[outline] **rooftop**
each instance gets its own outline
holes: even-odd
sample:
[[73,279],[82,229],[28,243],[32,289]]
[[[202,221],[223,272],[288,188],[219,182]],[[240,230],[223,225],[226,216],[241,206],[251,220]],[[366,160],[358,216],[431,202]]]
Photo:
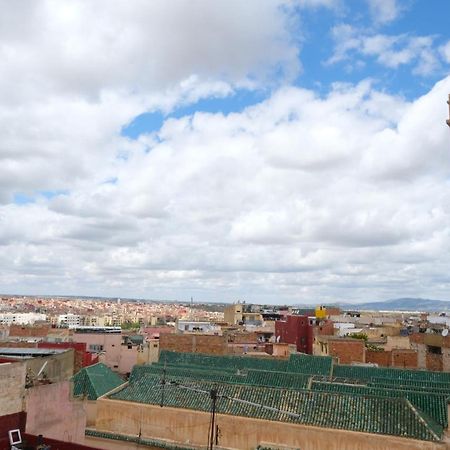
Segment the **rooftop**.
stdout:
[[111,399],[158,405],[164,400],[164,406],[210,412],[211,407],[210,392],[213,388],[218,390],[217,413],[249,417],[261,419],[372,433],[391,435],[430,441],[439,441],[442,434],[442,427],[431,418],[416,408],[405,398],[385,398],[373,396],[349,395],[308,390],[291,390],[211,382],[180,377],[167,376],[166,383],[162,388],[160,376],[147,374],[110,395]]
[[73,390],[73,394],[75,397],[80,396],[85,396],[90,400],[94,400],[121,385],[124,384],[124,380],[105,365],[101,363],[98,363],[82,369],[71,378],[74,384]]

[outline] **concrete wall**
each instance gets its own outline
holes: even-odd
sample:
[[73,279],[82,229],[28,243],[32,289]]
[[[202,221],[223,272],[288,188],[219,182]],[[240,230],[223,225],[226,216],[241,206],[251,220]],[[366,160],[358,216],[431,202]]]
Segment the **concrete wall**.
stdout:
[[84,399],[82,400],[83,404],[83,408],[86,414],[86,425],[87,427],[91,427],[95,426],[97,414],[97,402],[92,400]]
[[65,381],[59,383],[35,386],[27,390],[25,399],[27,416],[26,433],[37,435],[42,434],[47,437],[68,442],[84,443],[84,432],[86,424],[86,414],[83,408],[83,404],[81,400],[71,400],[71,385],[69,381]]
[[74,349],[69,349],[61,353],[55,354],[47,356],[30,358],[26,360],[27,371],[31,371],[33,376],[36,376],[46,362],[47,364],[42,372],[46,374],[48,381],[57,382],[67,380],[74,374]]
[[389,351],[393,349],[411,349],[411,346],[409,336],[387,336],[386,344],[384,346],[385,351]]
[[[219,447],[229,449],[250,450],[264,444],[304,450],[435,450],[450,449],[449,445],[389,436],[362,433],[262,420],[218,414],[217,422],[220,432]],[[206,445],[210,414],[202,412],[126,402],[102,398],[97,401],[98,406],[96,430],[130,435],[146,437],[174,441],[180,444]]]
[[23,409],[23,400],[25,393],[25,386],[26,366],[24,362],[20,361],[21,362],[8,363],[0,364],[0,417],[21,412]]

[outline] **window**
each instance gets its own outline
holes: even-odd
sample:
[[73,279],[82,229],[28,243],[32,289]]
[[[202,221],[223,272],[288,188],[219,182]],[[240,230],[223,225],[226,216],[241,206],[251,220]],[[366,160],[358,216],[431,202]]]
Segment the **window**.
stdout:
[[99,352],[103,351],[103,345],[94,344],[90,344],[92,345],[89,345],[89,351],[92,352]]
[[435,354],[442,355],[442,348],[437,346],[427,346],[427,351],[430,353]]

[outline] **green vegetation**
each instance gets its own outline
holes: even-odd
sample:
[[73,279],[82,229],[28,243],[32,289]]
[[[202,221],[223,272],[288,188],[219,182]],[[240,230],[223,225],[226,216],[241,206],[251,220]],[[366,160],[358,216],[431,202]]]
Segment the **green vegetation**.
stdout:
[[125,330],[135,329],[139,329],[141,325],[139,322],[125,322],[121,324],[121,328]]

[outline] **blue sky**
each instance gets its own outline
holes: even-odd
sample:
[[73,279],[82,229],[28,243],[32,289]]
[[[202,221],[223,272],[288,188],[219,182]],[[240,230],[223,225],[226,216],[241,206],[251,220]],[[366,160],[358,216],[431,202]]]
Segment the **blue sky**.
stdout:
[[[377,12],[371,11],[369,1],[357,0],[336,1],[332,8],[307,8],[297,7],[290,10],[291,22],[291,39],[299,45],[299,60],[303,69],[292,80],[288,80],[289,84],[315,91],[319,95],[326,95],[335,83],[357,83],[364,79],[371,79],[378,89],[389,94],[401,96],[408,100],[412,100],[426,93],[435,83],[449,72],[449,64],[438,50],[449,41],[448,17],[450,17],[450,3],[442,0],[407,0],[395,2],[388,0],[383,3],[396,6],[380,6],[381,10],[391,7],[396,8],[392,19],[377,21]],[[235,89],[228,95],[203,98],[196,102],[177,106],[168,112],[154,110],[140,114],[122,128],[122,135],[134,139],[142,134],[158,131],[166,119],[191,115],[198,111],[227,114],[231,112],[238,112],[269,97],[273,91],[286,82],[285,77],[275,77],[267,84],[254,89]],[[397,53],[403,51],[411,41],[417,38],[430,38],[422,50],[429,51],[435,60],[434,65],[423,73],[416,73],[420,60],[420,55],[412,53],[407,61],[392,67],[377,61],[379,53],[363,54],[356,49],[350,50],[341,61],[329,62],[336,50],[337,42],[332,30],[344,26],[353,27],[355,38],[364,39],[379,36],[397,39],[392,48]]]

